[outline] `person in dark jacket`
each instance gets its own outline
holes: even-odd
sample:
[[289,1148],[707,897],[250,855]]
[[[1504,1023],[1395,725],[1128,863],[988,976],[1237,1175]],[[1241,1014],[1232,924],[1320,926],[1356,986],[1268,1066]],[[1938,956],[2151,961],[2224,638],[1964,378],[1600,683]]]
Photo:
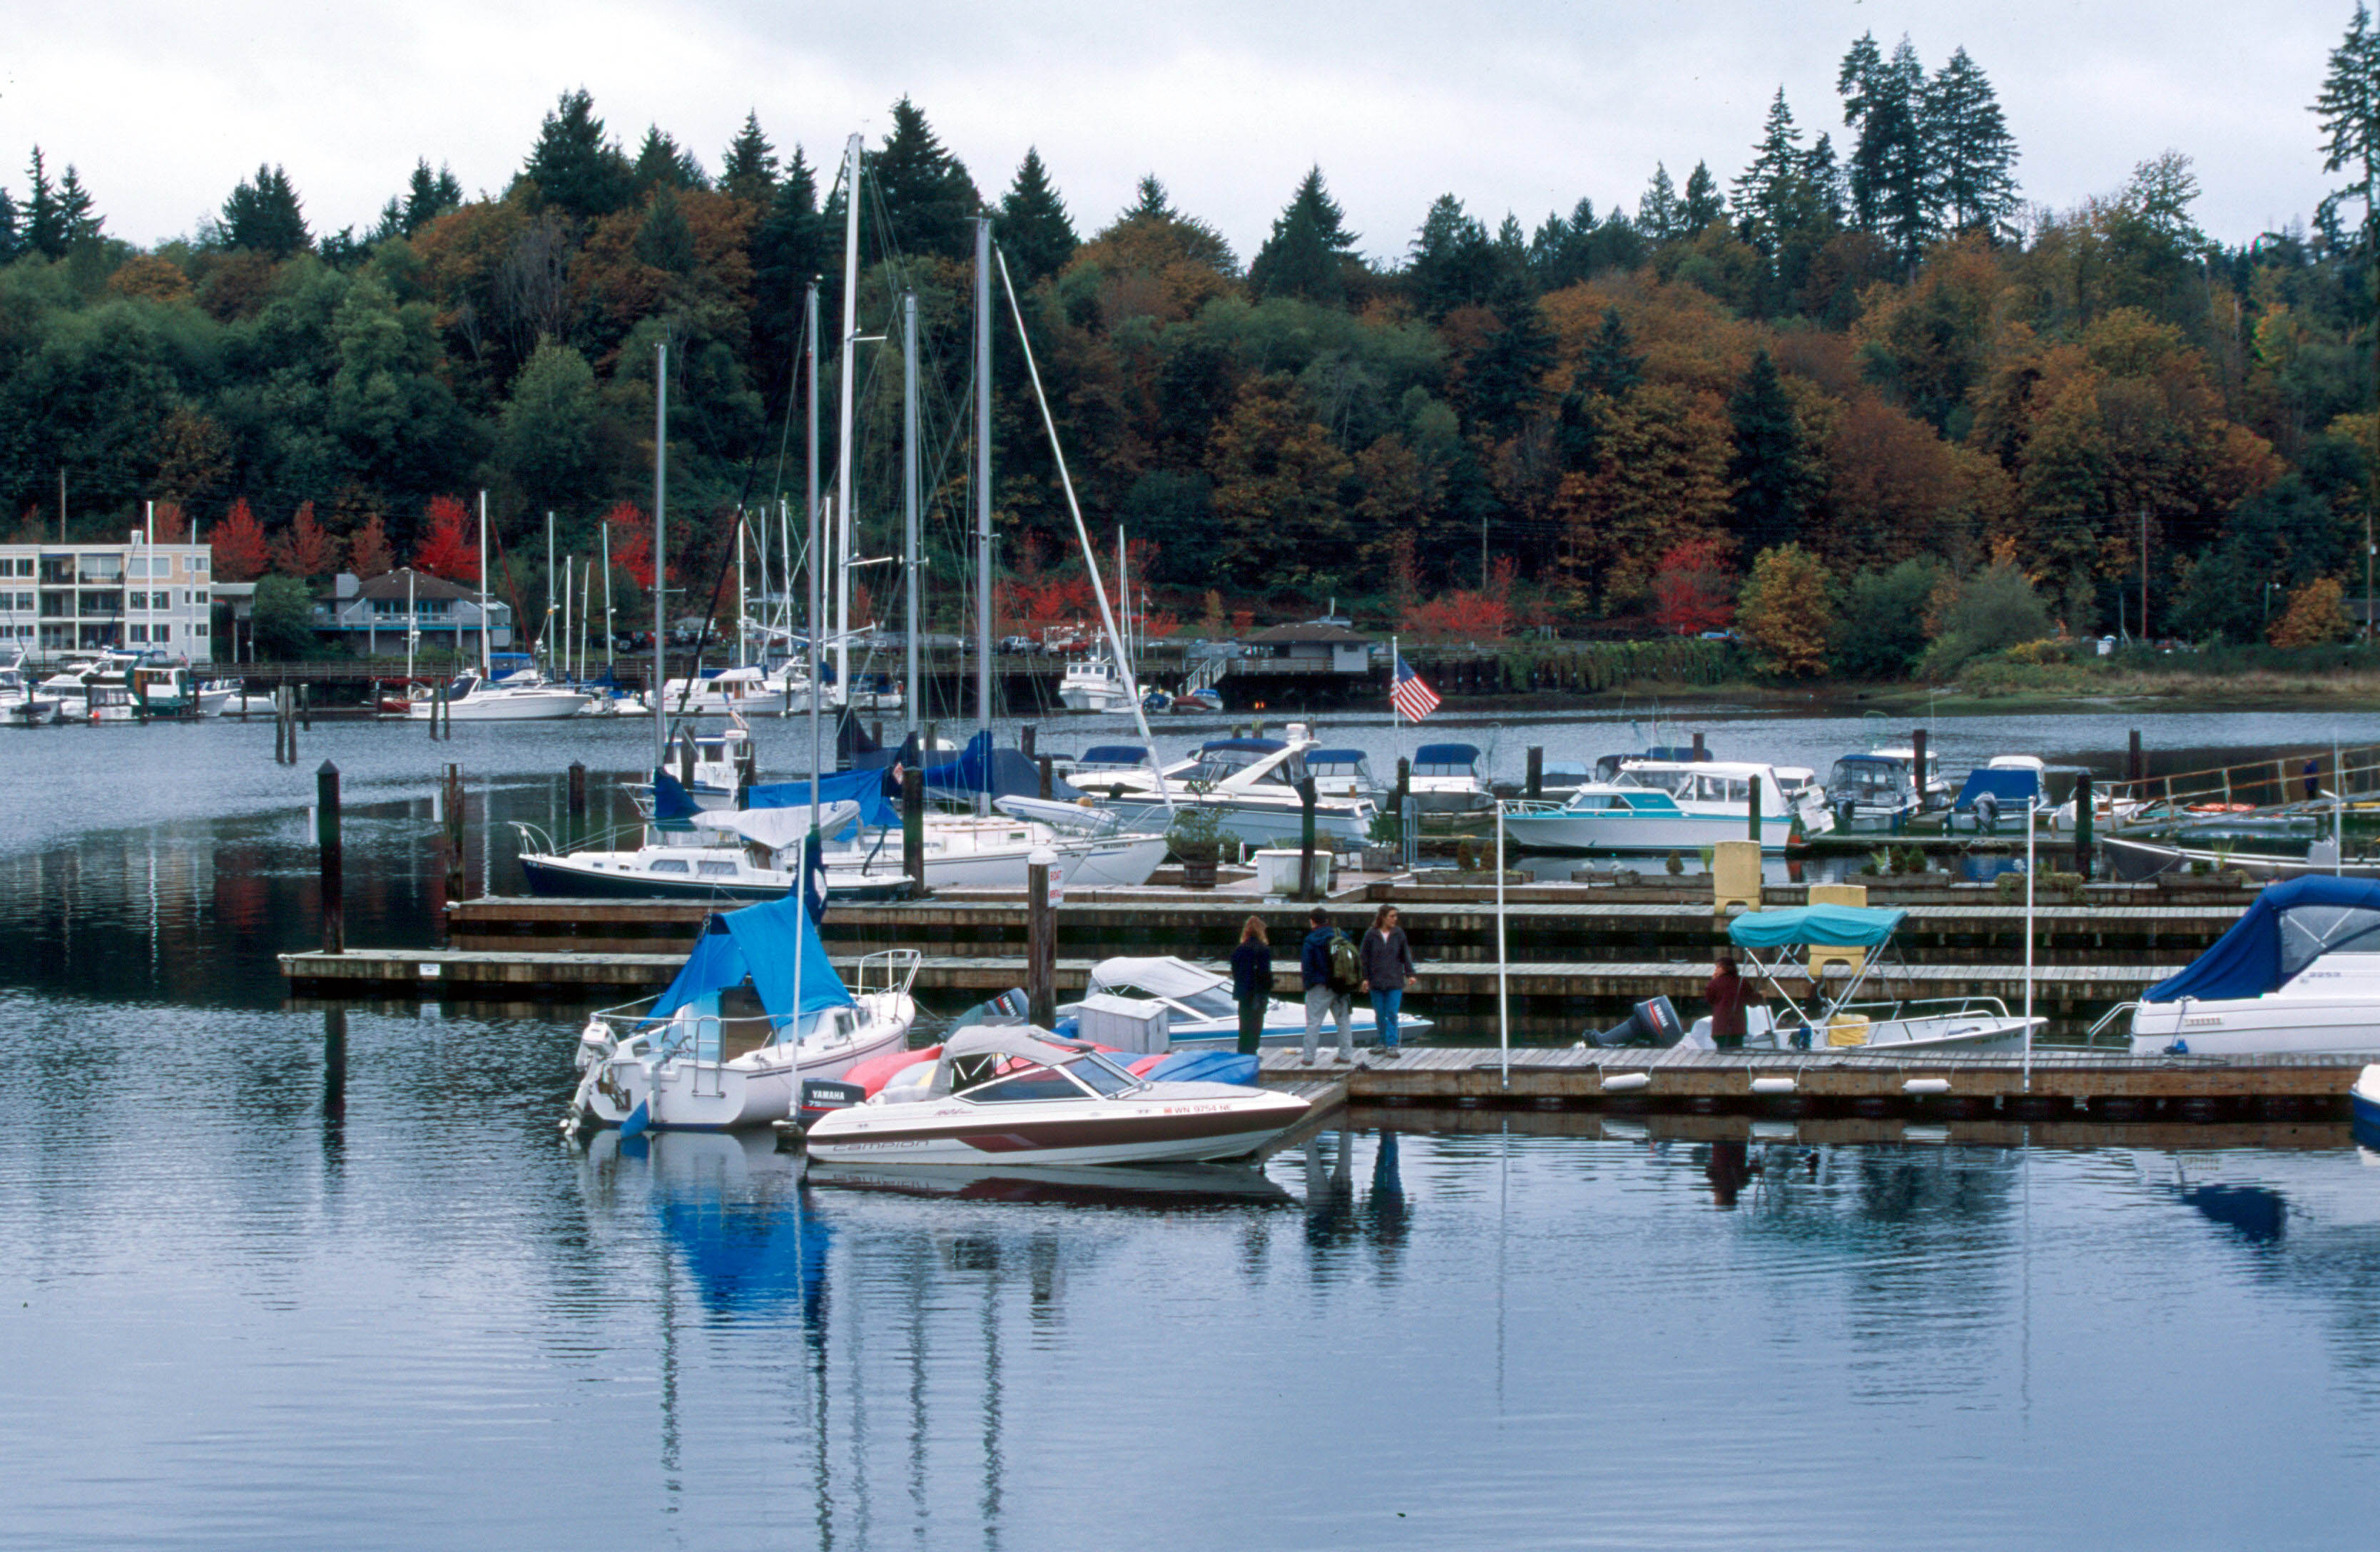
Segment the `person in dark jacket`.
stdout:
[[1720,1049],[1742,1049],[1747,1028],[1746,1005],[1758,998],[1756,988],[1740,976],[1731,957],[1723,953],[1717,959],[1716,973],[1706,988],[1706,1000],[1711,1010],[1711,1031],[1714,1046]]
[[1246,918],[1238,945],[1231,956],[1234,997],[1239,1015],[1238,1052],[1242,1054],[1257,1054],[1272,985],[1273,970],[1266,927],[1261,917],[1252,915]]
[[1394,905],[1382,905],[1360,946],[1363,971],[1378,1033],[1380,1050],[1390,1053],[1399,1049],[1398,1016],[1403,993],[1414,974],[1414,964],[1407,937],[1399,922],[1399,913]]
[[1340,1060],[1352,1065],[1354,1056],[1352,1028],[1352,991],[1333,988],[1330,972],[1331,942],[1336,935],[1326,912],[1318,907],[1310,914],[1311,929],[1301,948],[1301,976],[1306,1010],[1302,1058],[1308,1066],[1316,1061],[1321,1026],[1326,1017],[1335,1016],[1338,1025]]

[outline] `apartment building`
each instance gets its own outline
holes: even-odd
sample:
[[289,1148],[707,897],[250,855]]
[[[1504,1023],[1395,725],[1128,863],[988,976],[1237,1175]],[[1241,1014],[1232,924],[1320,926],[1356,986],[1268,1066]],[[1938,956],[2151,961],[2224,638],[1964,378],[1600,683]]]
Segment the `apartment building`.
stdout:
[[122,544],[0,544],[0,651],[20,649],[32,656],[107,648],[148,649],[197,661],[212,661],[211,612],[212,600],[210,549],[204,544],[148,544],[137,537]]

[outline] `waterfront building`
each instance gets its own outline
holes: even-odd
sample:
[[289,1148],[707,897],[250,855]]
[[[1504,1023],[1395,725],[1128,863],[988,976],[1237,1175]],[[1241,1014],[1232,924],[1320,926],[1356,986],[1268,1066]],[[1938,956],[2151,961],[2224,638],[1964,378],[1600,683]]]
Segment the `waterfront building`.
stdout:
[[0,651],[22,650],[32,657],[67,651],[126,649],[202,661],[212,660],[211,552],[207,544],[150,544],[136,533],[124,543],[0,543]]
[[[318,633],[363,655],[403,654],[408,628],[419,631],[419,650],[445,650],[458,658],[476,659],[481,651],[481,602],[477,590],[412,568],[401,568],[369,578],[344,572],[336,575],[329,593],[315,600],[314,621]],[[512,644],[510,606],[489,600],[484,627],[490,649],[504,649]]]

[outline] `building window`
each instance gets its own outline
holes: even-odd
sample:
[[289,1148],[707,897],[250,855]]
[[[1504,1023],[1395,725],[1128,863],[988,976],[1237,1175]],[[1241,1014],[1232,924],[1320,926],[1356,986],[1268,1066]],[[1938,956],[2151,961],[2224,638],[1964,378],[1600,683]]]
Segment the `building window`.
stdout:
[[171,625],[166,624],[159,624],[154,626],[153,640],[160,643],[169,642],[172,638],[171,633],[172,629]]
[[32,556],[16,558],[14,564],[13,576],[29,578],[35,575],[35,562]]
[[149,639],[147,626],[134,623],[129,628],[129,639],[134,642],[145,643]]
[[192,558],[190,562],[191,571],[195,574],[203,575],[209,570],[209,558],[202,555]]
[[84,554],[79,557],[79,580],[87,583],[111,584],[119,581],[124,574],[124,557],[113,554]]
[[197,638],[206,638],[209,634],[209,626],[204,623],[193,624],[190,628],[190,635]]
[[124,595],[118,592],[104,592],[93,591],[80,594],[79,613],[84,617],[111,618],[120,616],[124,611]]
[[74,601],[75,594],[61,591],[41,593],[40,613],[45,616],[55,617],[70,617],[75,612]]
[[41,581],[50,584],[71,584],[75,579],[74,556],[68,555],[44,555],[41,557]]

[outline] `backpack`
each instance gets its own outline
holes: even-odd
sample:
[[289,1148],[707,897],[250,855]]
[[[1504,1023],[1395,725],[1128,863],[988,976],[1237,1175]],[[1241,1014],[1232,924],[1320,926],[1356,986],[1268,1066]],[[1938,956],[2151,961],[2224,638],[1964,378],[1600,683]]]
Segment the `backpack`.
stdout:
[[1332,991],[1350,994],[1364,988],[1365,982],[1360,955],[1354,943],[1342,931],[1334,931],[1329,945],[1329,985]]

